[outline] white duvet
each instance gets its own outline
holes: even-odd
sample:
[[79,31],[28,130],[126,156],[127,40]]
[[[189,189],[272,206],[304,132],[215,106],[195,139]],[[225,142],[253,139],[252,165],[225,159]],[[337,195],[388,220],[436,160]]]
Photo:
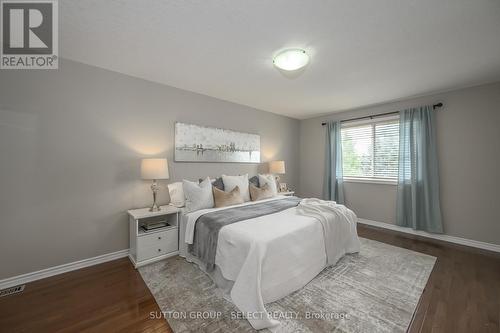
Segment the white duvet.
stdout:
[[[231,224],[222,228],[219,233],[215,263],[220,269],[223,277],[234,282],[230,293],[232,301],[247,318],[255,329],[269,328],[273,331],[278,329],[280,323],[269,316],[265,308],[265,304],[279,299],[304,286],[323,270],[326,265],[334,264],[346,253],[359,252],[359,242],[356,231],[356,216],[348,209],[341,205],[316,199],[303,199],[299,206],[276,213]],[[233,208],[231,207],[208,209],[186,214],[185,243],[192,244],[193,240],[195,222],[202,215],[217,210]],[[268,200],[280,200],[285,197],[276,197]],[[252,205],[256,202],[249,202],[241,205]]]

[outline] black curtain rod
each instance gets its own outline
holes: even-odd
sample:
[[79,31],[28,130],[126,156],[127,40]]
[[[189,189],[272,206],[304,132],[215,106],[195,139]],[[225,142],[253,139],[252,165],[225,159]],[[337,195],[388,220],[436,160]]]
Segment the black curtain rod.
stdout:
[[[379,114],[368,116],[361,117],[348,119],[344,120],[341,120],[341,123],[350,121],[366,119],[374,119],[372,118],[388,115],[397,114],[400,112],[398,111],[393,111],[395,112],[390,112]],[[438,103],[433,105],[433,109],[440,108],[443,106],[443,103]],[[322,126],[326,125],[326,122],[325,122],[321,124],[323,125]]]

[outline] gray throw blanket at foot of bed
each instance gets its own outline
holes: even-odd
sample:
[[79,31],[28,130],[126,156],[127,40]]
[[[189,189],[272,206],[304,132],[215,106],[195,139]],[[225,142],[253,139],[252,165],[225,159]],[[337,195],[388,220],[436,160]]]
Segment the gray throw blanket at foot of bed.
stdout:
[[234,223],[254,218],[279,212],[296,206],[300,203],[301,199],[297,197],[289,197],[284,199],[268,201],[251,205],[244,206],[225,209],[205,214],[199,217],[195,224],[193,244],[189,244],[189,252],[201,260],[206,266],[207,271],[212,271],[215,267],[215,259],[219,232],[222,227]]

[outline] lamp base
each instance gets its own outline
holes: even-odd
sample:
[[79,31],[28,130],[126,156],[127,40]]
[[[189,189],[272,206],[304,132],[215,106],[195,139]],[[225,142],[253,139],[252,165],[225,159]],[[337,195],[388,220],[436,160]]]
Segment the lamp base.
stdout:
[[280,179],[279,175],[275,175],[275,179],[277,190],[277,192],[281,192],[280,189]]
[[154,212],[161,211],[161,207],[159,207],[155,202],[149,209],[150,212]]
[[150,208],[149,211],[152,212],[160,211],[162,209],[157,205],[156,200],[157,194],[159,187],[156,180],[153,180],[153,184],[152,182],[151,188],[153,195],[153,204]]

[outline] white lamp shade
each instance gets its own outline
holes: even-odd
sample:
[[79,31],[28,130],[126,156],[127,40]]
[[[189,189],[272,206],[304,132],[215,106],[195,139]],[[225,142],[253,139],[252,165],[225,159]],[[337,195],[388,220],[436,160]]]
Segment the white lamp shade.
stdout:
[[283,161],[272,161],[270,162],[269,163],[269,173],[274,174],[285,174],[285,162]]
[[169,179],[168,163],[166,159],[143,159],[141,162],[141,178],[146,180],[159,179]]

